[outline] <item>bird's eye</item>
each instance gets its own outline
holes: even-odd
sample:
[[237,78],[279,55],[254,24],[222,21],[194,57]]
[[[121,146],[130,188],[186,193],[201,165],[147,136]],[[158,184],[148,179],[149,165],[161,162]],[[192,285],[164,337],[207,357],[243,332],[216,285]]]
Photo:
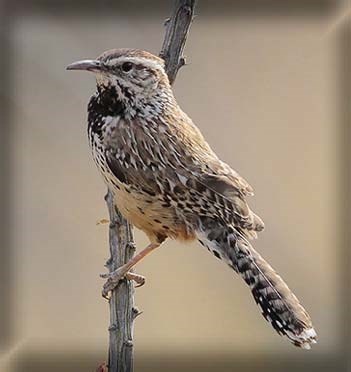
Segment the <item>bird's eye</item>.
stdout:
[[127,62],[123,63],[121,67],[123,72],[128,72],[132,69],[133,65],[131,62]]

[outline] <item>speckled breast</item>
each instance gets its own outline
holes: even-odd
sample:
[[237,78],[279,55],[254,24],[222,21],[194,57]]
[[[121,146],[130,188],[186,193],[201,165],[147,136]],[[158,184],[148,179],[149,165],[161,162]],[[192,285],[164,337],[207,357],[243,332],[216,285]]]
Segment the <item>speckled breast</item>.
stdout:
[[115,202],[117,207],[124,217],[136,227],[146,233],[151,241],[157,241],[165,237],[178,238],[176,239],[189,240],[194,239],[194,234],[177,211],[174,205],[170,201],[168,204],[160,197],[156,195],[151,195],[146,192],[141,192],[139,188],[120,182],[110,169],[105,158],[104,149],[98,134],[89,130],[89,140],[94,161],[98,168],[107,186],[113,193],[115,197]]

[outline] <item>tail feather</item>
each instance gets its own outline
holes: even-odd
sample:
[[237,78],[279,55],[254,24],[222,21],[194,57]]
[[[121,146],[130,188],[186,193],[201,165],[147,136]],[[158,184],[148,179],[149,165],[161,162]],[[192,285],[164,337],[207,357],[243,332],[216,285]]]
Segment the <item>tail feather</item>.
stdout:
[[222,259],[243,278],[250,288],[256,303],[258,304],[264,317],[280,335],[285,336],[296,346],[306,349],[310,349],[310,345],[316,342],[316,333],[312,325],[311,319],[296,297],[277,273],[272,268],[252,247],[239,231],[230,226],[218,226],[218,224],[214,227],[212,223],[206,227],[205,223],[197,233],[198,240],[205,246],[218,258]]

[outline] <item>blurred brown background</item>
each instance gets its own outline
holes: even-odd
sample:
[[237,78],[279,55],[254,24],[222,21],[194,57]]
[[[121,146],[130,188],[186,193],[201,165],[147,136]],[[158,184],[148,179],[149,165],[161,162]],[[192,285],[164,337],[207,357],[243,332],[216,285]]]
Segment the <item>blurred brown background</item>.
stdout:
[[[310,312],[319,336],[319,343],[309,352],[299,350],[275,334],[261,316],[244,283],[225,266],[196,244],[184,245],[170,241],[139,265],[137,271],[147,276],[147,285],[136,292],[136,303],[143,312],[135,324],[136,370],[229,371],[347,371],[343,358],[347,341],[345,317],[348,296],[345,273],[347,258],[346,190],[345,157],[346,136],[342,102],[347,91],[342,89],[346,80],[345,64],[348,17],[344,2],[312,1],[285,2],[285,7],[276,1],[212,2],[199,0],[197,14],[186,49],[189,65],[179,73],[175,87],[178,102],[200,128],[216,152],[250,182],[256,191],[250,205],[265,220],[266,229],[255,243],[256,249],[276,268]],[[86,138],[86,104],[95,87],[93,75],[67,73],[64,67],[72,61],[95,57],[103,51],[115,47],[135,47],[158,53],[163,37],[162,23],[171,10],[171,2],[134,1],[128,6],[119,2],[36,2],[20,2],[3,16],[3,46],[10,53],[2,56],[10,62],[2,62],[3,86],[2,90],[3,132],[10,133],[2,149],[7,149],[4,168],[12,178],[8,186],[2,185],[4,200],[10,211],[4,218],[3,273],[7,280],[3,284],[1,371],[92,371],[105,357],[107,346],[108,307],[100,295],[102,283],[98,276],[108,255],[107,226],[96,226],[97,220],[108,217],[104,201],[105,188],[91,159]],[[137,245],[141,248],[148,243],[143,233],[136,232]]]

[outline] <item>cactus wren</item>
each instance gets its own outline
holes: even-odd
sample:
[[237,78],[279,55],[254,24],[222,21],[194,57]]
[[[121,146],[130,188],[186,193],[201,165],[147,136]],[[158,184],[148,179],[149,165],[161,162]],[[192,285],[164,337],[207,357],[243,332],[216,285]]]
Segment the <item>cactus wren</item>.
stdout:
[[73,63],[66,69],[91,71],[96,75],[97,88],[88,105],[88,135],[93,157],[108,187],[114,195],[116,205],[124,217],[135,226],[145,232],[151,241],[148,247],[135,256],[126,264],[111,274],[103,289],[104,295],[115,286],[122,277],[133,277],[129,270],[148,253],[160,246],[167,237],[185,241],[195,239],[242,277],[250,288],[255,301],[259,306],[264,317],[280,335],[285,336],[295,345],[307,349],[316,341],[316,333],[308,314],[281,278],[253,248],[250,243],[264,227],[262,220],[250,210],[245,197],[254,194],[251,186],[236,172],[218,158],[191,120],[179,107],[174,96],[161,58],[144,51],[132,49],[117,49],[105,52],[95,60],[86,60]]

